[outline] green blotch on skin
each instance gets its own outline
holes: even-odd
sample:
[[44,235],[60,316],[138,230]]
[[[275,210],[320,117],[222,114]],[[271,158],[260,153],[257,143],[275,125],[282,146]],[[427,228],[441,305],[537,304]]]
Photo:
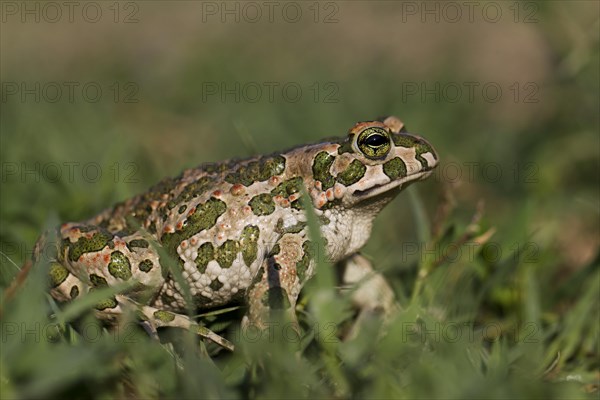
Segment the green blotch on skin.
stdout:
[[153,267],[153,262],[149,259],[144,259],[139,263],[138,267],[141,271],[145,272],[149,272]]
[[263,193],[253,197],[249,202],[250,207],[255,215],[260,216],[269,215],[275,211],[275,205],[271,196],[268,194]]
[[277,243],[276,243],[271,250],[268,255],[268,257],[271,257],[280,253],[281,249],[279,244]]
[[210,283],[209,287],[214,291],[217,291],[225,285],[217,279],[215,279]]
[[216,253],[215,258],[221,268],[229,268],[233,263],[239,250],[239,245],[237,241],[231,240],[227,240],[217,249]]
[[296,263],[296,272],[300,282],[304,282],[306,278],[306,273],[310,264],[310,263],[314,256],[314,249],[311,241],[308,240],[303,243],[302,247],[303,253],[301,260]]
[[[97,303],[95,307],[96,309],[101,311],[108,308],[114,308],[118,306],[118,302],[114,296],[110,297],[102,300]],[[99,286],[104,286],[106,285],[106,281],[102,278],[97,276],[98,275],[91,274],[89,279],[93,281],[92,282],[98,278],[100,278],[100,280],[104,280],[104,285],[96,285]],[[95,289],[91,287],[90,292],[91,292]],[[92,279],[92,278],[94,276],[97,278]]]
[[314,179],[320,181],[324,190],[330,188],[335,184],[335,180],[329,171],[335,159],[336,158],[323,150],[316,155],[312,166],[312,170]]
[[260,173],[260,165],[258,161],[251,161],[245,165],[241,165],[236,171],[229,174],[225,177],[226,181],[233,184],[240,183],[247,187],[251,185],[258,180]]
[[132,275],[131,270],[131,266],[128,258],[122,252],[118,251],[111,252],[111,259],[108,265],[108,270],[111,275],[117,279],[126,280],[130,279]]
[[[114,234],[115,237],[123,238],[127,236],[129,236],[137,232],[135,228],[126,226],[125,228],[115,233]],[[110,248],[110,244],[109,242],[109,246]],[[134,221],[131,222],[135,222],[135,219]]]
[[437,156],[435,152],[429,144],[423,140],[419,138],[412,136],[408,135],[394,134],[392,138],[395,145],[408,148],[415,148],[415,158],[421,163],[423,168],[428,168],[429,166],[427,161],[422,156],[422,154],[430,152],[437,161]]
[[197,252],[197,256],[195,260],[196,266],[200,273],[205,273],[207,265],[210,261],[214,259],[214,248],[211,242],[206,242],[199,247]]
[[100,251],[106,246],[113,237],[109,232],[100,231],[94,234],[93,234],[91,238],[81,237],[75,243],[71,243],[68,239],[64,239],[66,243],[62,244],[69,247],[69,260],[74,262],[79,260],[80,257],[85,253]]
[[259,165],[258,161],[252,161],[245,165],[241,165],[236,171],[229,174],[225,177],[226,181],[233,184],[240,183],[247,187],[254,183],[258,178],[259,172]]
[[406,166],[403,160],[398,157],[396,157],[383,164],[383,172],[392,180],[405,177],[407,173]]
[[113,298],[108,298],[101,301],[97,303],[95,307],[96,309],[101,311],[108,308],[113,308],[117,307],[118,303],[116,299],[117,298],[111,297]]
[[421,164],[423,170],[424,169],[429,168],[429,165],[426,159],[420,155],[423,153],[417,153],[415,157]]
[[153,313],[154,318],[159,321],[166,323],[172,322],[175,318],[175,314],[174,314],[170,312],[161,310],[158,310]]
[[260,235],[260,231],[258,227],[253,225],[249,225],[243,229],[239,243],[239,247],[241,248],[243,259],[246,266],[250,267],[252,263],[256,260],[257,256],[258,248],[258,242]]
[[220,216],[225,213],[227,207],[225,203],[221,200],[212,197],[203,204],[196,207],[196,210],[186,220],[187,224],[184,228],[175,232],[163,235],[162,241],[169,254],[175,257],[179,257],[176,250],[180,243],[203,230],[213,227]]
[[395,145],[407,148],[410,148],[415,147],[415,141],[413,136],[400,134],[392,134],[392,139]]
[[294,225],[284,229],[284,233],[292,233],[292,234],[301,232],[307,225],[307,223],[305,222],[299,222]]
[[247,166],[243,166],[239,169],[241,170],[245,168],[245,176],[247,180],[248,181],[252,183],[252,182],[257,181],[260,174],[260,162],[258,161],[252,161],[247,164]]
[[339,143],[341,145],[338,149],[338,154],[349,153],[354,153],[354,151],[352,147],[352,143],[354,139],[354,134],[350,135],[349,135],[347,139]]
[[70,297],[71,299],[75,299],[79,294],[79,288],[75,285],[71,287],[70,293]]
[[96,287],[106,286],[108,285],[106,279],[95,274],[90,274],[89,277],[89,279],[93,286]]
[[142,239],[135,239],[128,242],[130,243],[127,244],[129,248],[136,248],[134,247],[141,248],[148,248],[149,246],[149,244],[146,240]]
[[[204,176],[196,181],[189,183],[175,199],[173,199],[173,203],[176,205],[186,202],[195,197],[198,197],[212,187],[214,183],[214,178]],[[182,213],[181,208],[184,206],[181,206],[178,210],[180,214]]]
[[233,185],[236,184],[241,183],[239,174],[232,172],[228,174],[227,174],[224,179],[227,182]]
[[341,183],[346,186],[349,186],[359,181],[364,175],[366,171],[366,166],[361,163],[361,162],[357,160],[353,160],[348,167],[337,176],[337,181]]
[[254,160],[238,167],[235,171],[230,173],[225,176],[225,181],[232,184],[240,183],[247,187],[258,181],[267,181],[271,176],[280,175],[285,169],[285,158],[279,154],[275,156],[264,156],[257,160]]
[[187,205],[183,204],[185,205],[183,205],[178,209],[178,213],[181,214],[187,209]]
[[307,223],[305,222],[300,221],[293,225],[286,228],[283,225],[283,220],[279,219],[276,224],[274,231],[281,234],[290,233],[298,233],[304,229],[307,225]]
[[272,309],[287,309],[291,307],[291,304],[288,297],[287,291],[283,288],[279,286],[275,286],[268,289],[263,295],[261,300],[263,305],[267,306]]
[[202,165],[202,170],[208,173],[212,173],[221,172],[225,171],[228,167],[227,163],[206,163]]
[[285,157],[279,155],[274,156],[268,156],[260,159],[260,172],[258,178],[259,181],[267,181],[270,177],[282,174],[285,169],[286,161]]
[[[286,198],[296,193],[300,192],[303,185],[303,177],[295,177],[285,181],[281,183],[275,188],[270,192],[274,196],[278,195]],[[302,199],[300,198],[291,202],[291,207],[297,210],[302,210],[303,208],[301,201]]]
[[67,279],[69,272],[65,267],[58,263],[53,262],[50,266],[49,270],[50,284],[53,288],[57,287]]
[[279,195],[283,197],[288,197],[293,194],[300,192],[301,188],[303,185],[303,177],[295,177],[284,181],[271,191],[271,195],[275,196]]

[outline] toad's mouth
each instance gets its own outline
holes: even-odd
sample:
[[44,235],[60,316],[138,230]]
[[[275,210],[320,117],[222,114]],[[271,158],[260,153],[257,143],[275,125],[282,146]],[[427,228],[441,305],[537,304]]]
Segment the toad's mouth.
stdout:
[[384,193],[388,192],[392,193],[393,192],[397,193],[410,184],[410,183],[425,179],[431,175],[433,171],[431,168],[427,170],[421,171],[407,176],[400,179],[393,180],[385,184],[375,186],[371,188],[363,190],[356,190],[353,195],[360,201],[372,198]]

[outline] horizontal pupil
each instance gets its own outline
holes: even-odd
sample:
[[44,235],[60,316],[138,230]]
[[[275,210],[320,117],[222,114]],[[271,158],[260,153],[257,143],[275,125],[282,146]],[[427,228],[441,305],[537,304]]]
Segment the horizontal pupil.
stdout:
[[378,147],[385,144],[386,141],[384,137],[380,135],[372,135],[366,139],[366,144],[372,147]]

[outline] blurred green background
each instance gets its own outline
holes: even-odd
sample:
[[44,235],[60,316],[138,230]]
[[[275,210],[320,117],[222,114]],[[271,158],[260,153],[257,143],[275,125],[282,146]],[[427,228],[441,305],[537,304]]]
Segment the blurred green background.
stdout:
[[[599,2],[592,1],[505,2],[409,2],[375,1],[305,2],[243,2],[148,1],[76,3],[71,11],[61,3],[2,2],[0,67],[2,84],[0,152],[2,167],[0,202],[1,286],[7,286],[25,260],[40,232],[55,223],[85,219],[118,201],[143,191],[160,179],[205,162],[272,152],[325,137],[343,135],[357,121],[397,114],[411,131],[426,137],[437,149],[443,163],[433,178],[415,188],[414,196],[433,220],[442,195],[455,207],[445,226],[465,227],[480,200],[486,204],[481,226],[497,229],[493,239],[503,261],[516,251],[528,252],[531,264],[509,269],[508,277],[486,296],[487,306],[474,314],[501,317],[520,315],[528,290],[520,279],[531,274],[539,290],[539,305],[552,328],[545,339],[561,336],[559,322],[573,310],[583,292],[591,294],[587,317],[598,318],[598,288],[584,289],[583,283],[598,280],[599,222],[599,71]],[[397,281],[393,287],[411,294],[400,277],[413,275],[421,254],[406,256],[406,243],[420,243],[413,203],[405,192],[384,210],[364,251],[378,268]],[[598,330],[586,331],[587,346],[574,364],[590,375],[580,385],[597,394],[598,364]],[[469,390],[429,391],[424,368],[406,392],[388,391],[388,380],[378,393],[435,396],[464,396]],[[566,298],[554,296],[563,282],[569,282]],[[12,396],[20,394],[18,380],[8,379]],[[452,302],[456,287],[450,285],[442,302]],[[340,396],[340,392],[324,390],[319,394]],[[518,389],[490,393],[509,395],[522,389]],[[482,395],[485,383],[472,393]],[[569,393],[585,394],[580,387]]]

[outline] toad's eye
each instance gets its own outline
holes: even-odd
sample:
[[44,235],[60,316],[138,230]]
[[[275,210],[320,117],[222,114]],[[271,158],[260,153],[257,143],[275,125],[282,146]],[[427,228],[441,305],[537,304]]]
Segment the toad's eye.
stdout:
[[371,127],[363,130],[358,136],[357,143],[358,148],[367,158],[374,159],[379,159],[384,157],[389,153],[391,146],[389,133],[385,129],[377,127]]

